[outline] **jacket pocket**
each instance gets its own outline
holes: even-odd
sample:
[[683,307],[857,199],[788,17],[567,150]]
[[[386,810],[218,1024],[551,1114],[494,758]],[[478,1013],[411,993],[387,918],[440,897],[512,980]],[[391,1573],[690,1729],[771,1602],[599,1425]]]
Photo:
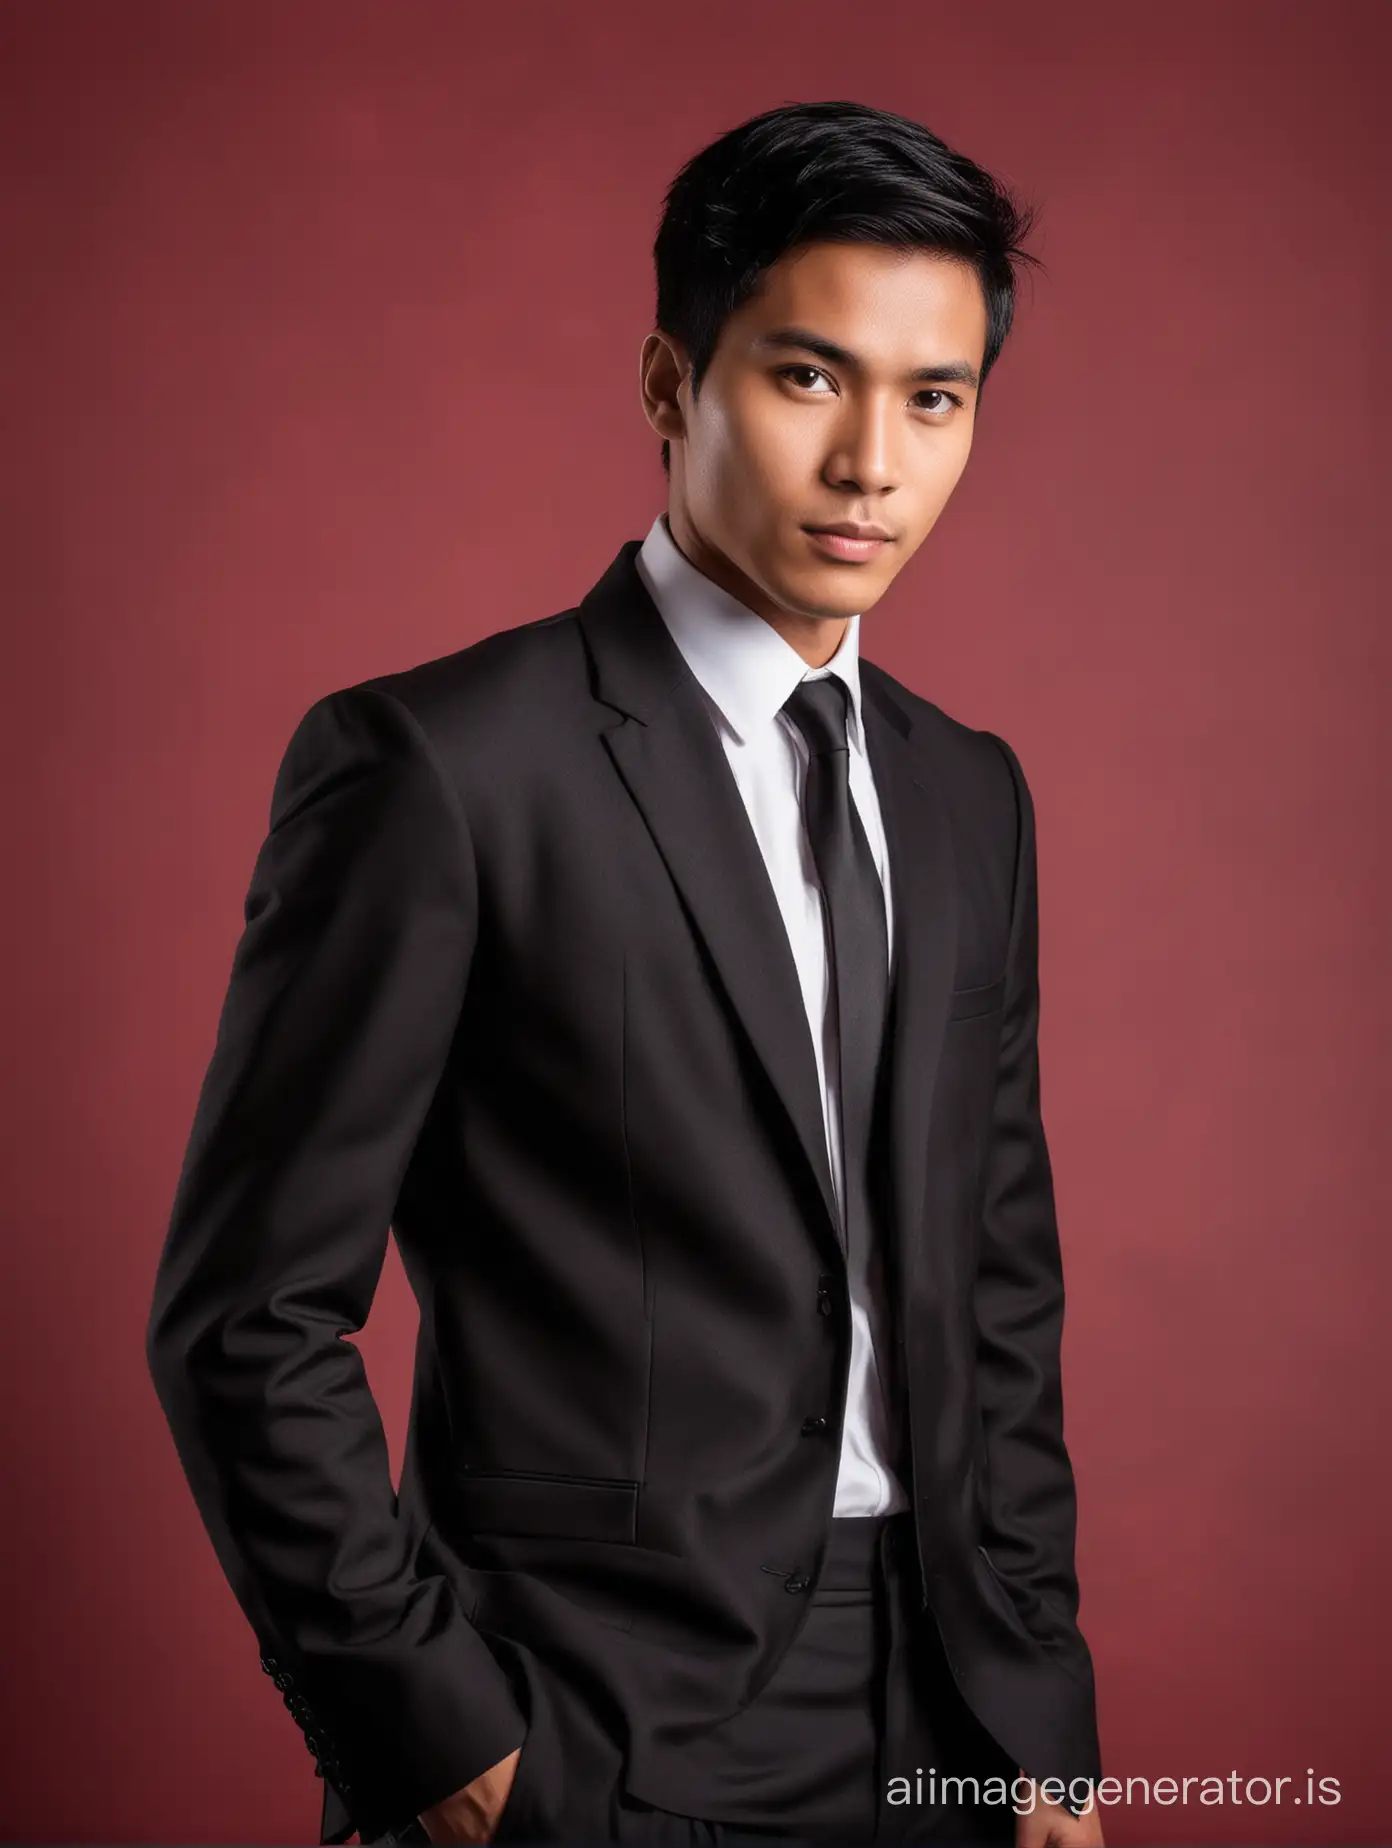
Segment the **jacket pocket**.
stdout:
[[463,1469],[455,1477],[451,1488],[452,1511],[459,1530],[467,1533],[585,1539],[631,1544],[635,1543],[639,1484],[633,1480],[515,1471],[479,1471]]
[[[1088,1686],[1087,1678],[1075,1664],[1068,1644],[1061,1639],[1041,1637],[1025,1622],[1015,1598],[984,1547],[978,1543],[975,1550],[986,1567],[987,1578],[1014,1624],[1025,1636],[1082,1685]],[[1070,1629],[1070,1635],[1077,1637],[1076,1629]]]
[[496,1844],[543,1839],[534,1811],[532,1783],[533,1774],[539,1770],[536,1759],[542,1743],[537,1734],[536,1725],[532,1724],[523,1740],[510,1789],[489,1840]]
[[975,987],[955,989],[951,993],[947,1019],[952,1020],[967,1019],[994,1012],[1003,1005],[1006,981],[1003,975],[991,983]]

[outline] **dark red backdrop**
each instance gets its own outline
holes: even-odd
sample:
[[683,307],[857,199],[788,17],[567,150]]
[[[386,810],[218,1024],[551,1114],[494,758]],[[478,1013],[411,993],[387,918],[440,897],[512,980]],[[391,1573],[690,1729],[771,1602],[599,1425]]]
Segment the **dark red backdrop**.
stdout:
[[[144,1368],[142,1324],[280,750],[317,695],[570,604],[663,503],[656,447],[638,413],[636,356],[651,313],[649,246],[664,185],[682,159],[723,127],[783,99],[850,96],[915,114],[1044,203],[1039,278],[987,396],[972,465],[935,536],[866,626],[866,651],[950,711],[1011,738],[1034,784],[1042,849],[1044,1087],[1069,1277],[1068,1432],[1080,1482],[1082,1619],[1097,1659],[1106,1770],[1141,1775],[1336,1776],[1341,1807],[1109,1808],[1110,1841],[1385,1842],[1388,1503],[1386,1314],[1387,628],[1376,621],[1375,499],[1388,412],[1383,365],[1386,9],[1345,4],[848,9],[836,1],[597,4],[76,4],[3,9],[5,514],[12,968],[3,1417],[6,1704],[0,1831],[20,1840],[312,1841],[318,1786],[198,1522]],[[398,1459],[414,1318],[394,1252],[364,1345]]]

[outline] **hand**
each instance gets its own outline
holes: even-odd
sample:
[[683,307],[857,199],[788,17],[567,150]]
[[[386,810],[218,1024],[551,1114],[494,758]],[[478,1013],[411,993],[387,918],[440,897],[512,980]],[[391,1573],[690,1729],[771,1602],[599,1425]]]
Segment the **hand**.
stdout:
[[420,1813],[419,1820],[432,1843],[486,1843],[490,1841],[509,1796],[521,1750],[520,1746],[451,1796]]
[[1030,1812],[1017,1814],[1015,1848],[1105,1848],[1100,1815],[1094,1795],[1092,1808],[1076,1817],[1065,1807],[1039,1797],[1037,1783],[1034,1808]]

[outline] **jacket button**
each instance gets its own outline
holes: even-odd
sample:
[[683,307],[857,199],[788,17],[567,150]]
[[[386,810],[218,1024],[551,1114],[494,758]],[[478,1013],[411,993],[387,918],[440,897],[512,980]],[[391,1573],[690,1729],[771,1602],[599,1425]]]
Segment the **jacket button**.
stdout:
[[801,1428],[801,1433],[807,1436],[818,1435],[828,1430],[828,1420],[821,1416],[804,1418]]
[[793,1594],[801,1593],[807,1590],[811,1582],[810,1577],[804,1574],[795,1574],[788,1577],[784,1582],[784,1588],[786,1592]]

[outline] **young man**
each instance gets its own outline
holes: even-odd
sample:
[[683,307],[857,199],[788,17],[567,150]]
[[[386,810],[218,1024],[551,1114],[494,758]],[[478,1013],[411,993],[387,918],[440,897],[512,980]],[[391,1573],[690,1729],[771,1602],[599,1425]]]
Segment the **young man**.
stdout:
[[[324,1839],[722,1843],[759,1839],[1101,1842],[1087,1783],[1100,1775],[1090,1654],[1076,1623],[1075,1492],[1061,1424],[1061,1262],[1039,1101],[1036,856],[1031,796],[1009,746],[959,723],[859,656],[860,623],[928,535],[967,462],[983,383],[1009,329],[1024,219],[990,177],[914,122],[842,102],[780,108],[723,136],[678,175],[657,240],[657,327],[642,347],[642,401],[670,475],[666,510],[573,609],[319,699],[287,746],[172,1217],[149,1326],[149,1362],[203,1518],[273,1676],[329,1783]],[[399,1496],[352,1333],[367,1318],[391,1226],[421,1310],[414,1397]]]

